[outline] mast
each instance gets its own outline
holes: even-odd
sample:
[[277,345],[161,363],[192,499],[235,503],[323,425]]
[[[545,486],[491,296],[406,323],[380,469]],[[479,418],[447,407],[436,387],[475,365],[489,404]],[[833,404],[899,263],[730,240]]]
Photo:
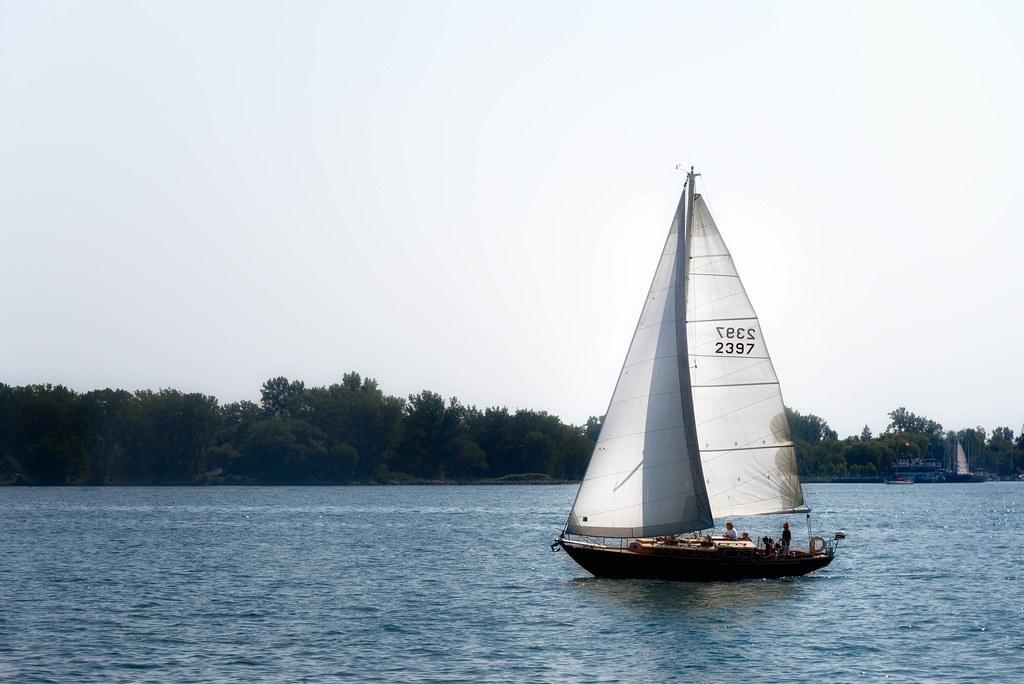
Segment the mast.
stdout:
[[692,165],[690,170],[687,174],[687,205],[684,229],[684,236],[687,246],[689,245],[689,232],[692,226],[694,207],[694,189],[696,177],[700,175],[694,172],[694,168]]
[[[696,455],[691,464],[692,477],[697,484],[693,495],[702,503],[698,504],[710,510],[710,505],[705,487],[703,471],[701,464],[690,368],[691,363],[687,335],[687,303],[689,284],[691,245],[691,235],[694,213],[695,180],[698,175],[692,166],[687,174],[686,191],[686,203],[683,213],[677,249],[676,270],[676,302],[677,348],[678,370],[682,408],[683,429],[688,453]],[[715,524],[712,517],[711,524]]]

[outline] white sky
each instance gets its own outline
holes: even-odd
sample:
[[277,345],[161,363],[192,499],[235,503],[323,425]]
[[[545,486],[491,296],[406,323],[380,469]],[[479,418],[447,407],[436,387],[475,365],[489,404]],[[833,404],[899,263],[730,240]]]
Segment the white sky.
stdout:
[[79,390],[164,388],[258,401],[262,382],[278,375],[326,386],[353,369],[398,397],[428,389],[467,404],[545,410],[577,425],[605,411],[685,178],[674,165],[694,165],[758,313],[790,408],[822,417],[842,436],[886,428],[888,412],[900,406],[952,428],[1009,426],[1019,433],[1024,417],[1022,211],[1024,4],[1017,2],[706,3],[682,2],[197,2],[0,2],[0,381],[13,385],[54,382]]

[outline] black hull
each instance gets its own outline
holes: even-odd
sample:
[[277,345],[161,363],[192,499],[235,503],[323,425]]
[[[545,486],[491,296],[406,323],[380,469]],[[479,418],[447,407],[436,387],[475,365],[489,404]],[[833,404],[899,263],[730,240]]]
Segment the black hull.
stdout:
[[560,539],[559,544],[578,564],[595,576],[616,579],[655,579],[677,581],[726,581],[748,579],[773,579],[805,575],[828,565],[833,559],[832,555],[799,556],[784,558],[769,558],[758,556],[750,558],[724,558],[720,557],[698,558],[669,555],[634,553],[623,550],[586,546],[577,546]]

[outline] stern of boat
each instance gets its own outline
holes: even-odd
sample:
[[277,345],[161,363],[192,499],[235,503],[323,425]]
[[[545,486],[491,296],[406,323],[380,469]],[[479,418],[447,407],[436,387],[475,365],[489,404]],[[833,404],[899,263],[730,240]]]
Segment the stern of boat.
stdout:
[[836,553],[839,543],[846,538],[846,532],[841,530],[835,532],[833,537],[825,542],[825,547],[824,552],[830,557],[834,557]]

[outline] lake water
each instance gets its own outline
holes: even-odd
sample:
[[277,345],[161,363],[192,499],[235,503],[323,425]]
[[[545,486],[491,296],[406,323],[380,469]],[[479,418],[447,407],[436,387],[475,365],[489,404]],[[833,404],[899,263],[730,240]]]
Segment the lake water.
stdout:
[[[698,682],[1024,681],[1024,483],[957,485],[805,485],[815,533],[845,529],[849,534],[832,566],[809,576],[788,580],[698,584],[595,579],[576,566],[566,554],[549,551],[574,497],[575,486],[519,486],[264,488],[0,488],[0,682]],[[778,537],[778,519],[740,519],[739,529]],[[806,539],[807,525],[797,517],[793,537]]]

